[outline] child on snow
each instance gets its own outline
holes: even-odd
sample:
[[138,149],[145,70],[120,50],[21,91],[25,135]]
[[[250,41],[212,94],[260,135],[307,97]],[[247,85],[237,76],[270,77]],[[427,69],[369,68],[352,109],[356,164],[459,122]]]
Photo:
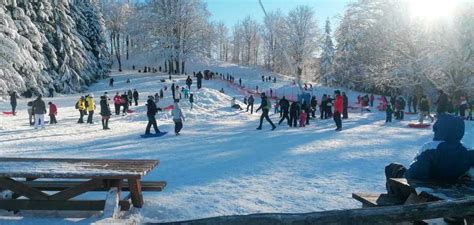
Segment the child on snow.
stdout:
[[300,115],[300,122],[299,120],[300,124],[300,127],[305,127],[307,116],[306,112],[303,110],[301,110]]
[[174,104],[174,108],[173,108],[171,113],[172,115],[173,121],[175,124],[175,134],[176,136],[180,135],[179,133],[183,126],[183,121],[185,121],[184,115],[183,115],[178,103],[179,102],[175,102]]
[[393,113],[392,106],[389,104],[387,104],[386,107],[386,122],[385,120],[386,124],[388,122],[392,122],[392,117]]
[[57,114],[57,109],[56,105],[51,102],[48,102],[49,108],[50,124],[57,124],[56,116]]
[[34,120],[35,122],[34,118],[33,109],[33,101],[29,101],[27,104],[27,110],[29,117],[29,122],[30,126],[33,125],[34,125]]

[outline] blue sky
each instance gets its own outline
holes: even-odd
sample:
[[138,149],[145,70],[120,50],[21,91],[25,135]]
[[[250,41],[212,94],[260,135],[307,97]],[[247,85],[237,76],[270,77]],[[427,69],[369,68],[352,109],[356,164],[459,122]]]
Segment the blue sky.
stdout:
[[[224,22],[229,28],[239,21],[243,20],[246,16],[250,15],[254,19],[260,22],[263,22],[264,15],[257,0],[203,0],[207,3],[208,9],[212,15],[211,20]],[[333,26],[333,31],[338,21],[335,17],[343,14],[345,6],[351,0],[261,0],[267,12],[279,9],[285,14],[290,10],[300,5],[307,5],[313,8],[320,27],[322,28],[325,20],[329,17]]]

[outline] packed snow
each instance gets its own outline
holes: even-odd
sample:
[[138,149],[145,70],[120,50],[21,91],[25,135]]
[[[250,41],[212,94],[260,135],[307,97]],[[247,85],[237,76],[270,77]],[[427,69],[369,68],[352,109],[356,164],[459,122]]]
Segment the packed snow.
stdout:
[[[17,116],[0,115],[0,157],[39,157],[138,159],[160,159],[160,165],[145,176],[143,180],[166,181],[169,185],[161,192],[144,192],[145,203],[144,208],[123,213],[123,222],[160,222],[193,219],[213,216],[270,212],[305,212],[360,207],[359,203],[351,198],[351,192],[385,192],[384,166],[391,162],[399,162],[407,166],[424,143],[432,139],[431,129],[407,129],[407,124],[416,120],[416,115],[406,115],[406,120],[385,124],[385,112],[379,112],[374,108],[372,113],[351,112],[348,120],[343,120],[343,131],[335,132],[334,120],[311,120],[310,125],[303,128],[289,128],[284,122],[274,132],[265,120],[262,131],[256,130],[260,114],[230,109],[230,100],[234,96],[243,107],[244,92],[221,80],[204,80],[202,89],[197,91],[194,79],[191,92],[195,94],[195,105],[191,111],[188,101],[182,100],[180,104],[186,118],[180,137],[173,134],[173,125],[169,111],[158,112],[157,119],[160,130],[170,132],[163,137],[142,139],[139,135],[144,133],[147,122],[145,100],[148,95],[153,95],[166,85],[165,98],[158,103],[159,108],[171,105],[170,82],[167,75],[156,73],[141,73],[128,70],[120,73],[114,71],[115,87],[108,87],[108,81],[104,80],[92,86],[90,90],[97,98],[107,91],[111,99],[118,92],[136,88],[140,93],[140,105],[131,107],[135,112],[122,117],[113,115],[109,124],[111,130],[105,130],[99,125],[76,124],[79,114],[74,106],[80,95],[64,95],[53,98],[46,98],[44,102],[53,101],[58,107],[58,123],[36,130],[29,126],[26,103],[32,99],[19,99]],[[273,88],[278,93],[293,93],[292,80],[278,75],[276,83],[270,82],[263,83],[257,72],[231,65],[224,67],[216,67],[211,70],[234,74],[236,81],[241,77],[247,87],[261,86],[266,89]],[[61,216],[24,212],[14,215],[10,212],[1,212],[0,224],[13,224],[59,224],[65,221]],[[470,147],[473,143],[474,124],[470,120],[466,125],[465,143]],[[319,102],[323,93],[333,94],[334,89],[316,86],[313,91]],[[66,220],[87,223],[98,221],[100,217],[80,217]],[[10,111],[9,102],[0,102],[0,111]],[[356,101],[357,92],[347,91],[351,103]],[[172,76],[183,87],[186,76]],[[96,99],[97,106],[95,122],[100,125],[99,106]],[[276,124],[280,118],[271,110],[271,118]],[[102,197],[103,193],[95,193],[85,197]],[[260,103],[256,95],[256,108]],[[225,93],[218,92],[223,87]]]

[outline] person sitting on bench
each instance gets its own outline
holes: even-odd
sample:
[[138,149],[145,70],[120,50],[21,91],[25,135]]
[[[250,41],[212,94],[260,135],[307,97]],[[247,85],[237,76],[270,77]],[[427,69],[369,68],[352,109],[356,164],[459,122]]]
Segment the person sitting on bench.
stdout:
[[[465,174],[474,164],[474,151],[469,151],[461,142],[465,132],[465,125],[463,120],[459,117],[447,114],[440,114],[439,118],[433,126],[434,137],[432,141],[423,145],[421,151],[415,158],[413,162],[407,170],[403,165],[395,163],[388,165],[385,169],[385,173],[387,180],[390,178],[402,178],[441,183],[456,183],[459,177]],[[387,191],[391,194],[391,188],[387,186]]]

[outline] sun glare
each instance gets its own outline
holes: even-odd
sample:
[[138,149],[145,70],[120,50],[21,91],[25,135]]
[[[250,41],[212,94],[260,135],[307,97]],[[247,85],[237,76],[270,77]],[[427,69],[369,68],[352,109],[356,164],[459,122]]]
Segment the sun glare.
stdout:
[[411,15],[414,17],[418,17],[424,19],[431,19],[429,20],[437,19],[445,17],[449,17],[453,12],[456,5],[456,0],[408,0],[410,7]]

